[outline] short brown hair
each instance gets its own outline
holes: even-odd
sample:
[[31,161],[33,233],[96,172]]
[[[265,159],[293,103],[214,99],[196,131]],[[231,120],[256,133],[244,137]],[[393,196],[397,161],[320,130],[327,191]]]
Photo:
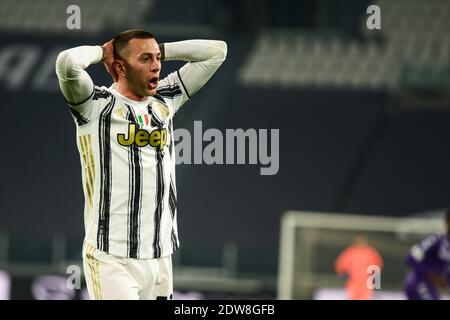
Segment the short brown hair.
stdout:
[[133,29],[131,30],[124,31],[120,33],[113,38],[113,45],[114,59],[123,59],[121,54],[126,48],[129,41],[136,38],[141,39],[155,39],[155,37],[152,33],[145,30],[139,29]]

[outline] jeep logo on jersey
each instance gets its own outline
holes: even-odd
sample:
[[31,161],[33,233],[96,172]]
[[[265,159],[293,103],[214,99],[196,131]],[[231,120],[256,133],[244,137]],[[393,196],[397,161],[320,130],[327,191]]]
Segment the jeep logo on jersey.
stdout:
[[130,146],[134,144],[139,147],[144,147],[149,145],[160,150],[164,148],[167,142],[167,130],[164,128],[160,129],[156,129],[150,132],[146,130],[142,129],[136,130],[136,124],[133,123],[128,125],[128,134],[118,134],[117,139],[118,143],[123,146]]

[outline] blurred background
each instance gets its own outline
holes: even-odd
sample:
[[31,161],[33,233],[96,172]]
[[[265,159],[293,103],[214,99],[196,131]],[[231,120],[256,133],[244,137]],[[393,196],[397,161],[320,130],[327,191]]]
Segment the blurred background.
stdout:
[[[182,247],[174,256],[176,298],[233,299],[317,298],[318,289],[343,287],[344,280],[335,275],[333,263],[339,252],[352,242],[353,232],[369,231],[384,257],[386,270],[391,270],[382,286],[400,296],[405,269],[403,259],[410,244],[428,232],[442,231],[440,216],[449,204],[450,182],[450,2],[446,0],[335,1],[331,0],[186,0],[143,0],[63,1],[2,0],[0,4],[0,83],[3,147],[0,159],[0,274],[1,299],[81,299],[86,297],[84,290],[69,290],[65,285],[68,265],[81,266],[81,248],[84,235],[81,172],[75,137],[75,126],[58,86],[54,68],[56,56],[61,50],[79,45],[103,44],[119,32],[131,28],[143,28],[155,33],[159,42],[199,38],[226,40],[228,44],[228,59],[204,88],[175,117],[175,127],[193,131],[194,120],[203,120],[203,128],[279,129],[279,172],[275,175],[262,176],[258,165],[177,165],[179,231]],[[314,231],[310,249],[300,248],[305,239],[282,244],[282,218],[288,210],[294,216],[296,233],[308,228],[334,228],[341,214],[351,215],[344,228],[349,233],[335,232],[322,242],[323,231]],[[294,295],[279,295],[285,260],[300,255],[311,261],[309,283]],[[109,86],[111,81],[101,64],[87,69],[97,85]],[[376,4],[381,10],[380,29],[369,29],[367,7]],[[69,5],[80,6],[80,29],[68,30]],[[336,215],[317,224],[301,223],[315,218],[314,213]],[[377,228],[370,228],[356,222],[377,215]],[[167,74],[182,64],[166,61],[162,73]],[[386,241],[400,244],[395,251],[384,252]],[[412,224],[401,224],[413,217],[418,219]]]

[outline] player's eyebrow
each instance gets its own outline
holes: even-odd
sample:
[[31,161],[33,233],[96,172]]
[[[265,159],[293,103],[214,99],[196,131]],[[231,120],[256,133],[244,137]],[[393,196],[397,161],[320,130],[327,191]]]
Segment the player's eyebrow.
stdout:
[[161,56],[161,52],[155,53],[157,54],[146,52],[144,53],[143,54],[142,52],[141,57],[150,57],[155,55],[158,56],[156,57]]

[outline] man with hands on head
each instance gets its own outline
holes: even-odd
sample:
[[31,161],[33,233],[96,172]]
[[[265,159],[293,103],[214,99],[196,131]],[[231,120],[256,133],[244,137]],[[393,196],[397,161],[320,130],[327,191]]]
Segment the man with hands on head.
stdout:
[[[190,40],[158,44],[153,34],[144,30],[129,30],[121,33],[102,46],[79,46],[59,53],[56,63],[56,71],[61,89],[76,124],[77,134],[77,145],[80,156],[85,203],[84,211],[85,237],[83,247],[83,265],[89,294],[92,299],[172,299],[173,288],[171,255],[179,248],[177,221],[177,197],[175,177],[175,164],[173,116],[214,74],[226,58],[227,46],[225,42],[213,40]],[[114,82],[109,88],[96,86],[85,70],[89,65],[103,62]],[[187,63],[160,81],[161,61],[182,60]]]

